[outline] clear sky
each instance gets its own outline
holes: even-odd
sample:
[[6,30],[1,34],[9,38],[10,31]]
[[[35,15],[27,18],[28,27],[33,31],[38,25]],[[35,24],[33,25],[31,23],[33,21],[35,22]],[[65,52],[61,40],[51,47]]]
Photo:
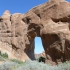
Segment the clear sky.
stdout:
[[[0,17],[2,15],[5,10],[9,10],[11,14],[16,13],[25,13],[29,11],[27,10],[29,10],[35,6],[36,6],[43,3],[47,2],[49,0],[0,0]],[[35,40],[35,53],[41,53],[43,50],[41,39],[42,38],[36,37]],[[66,0],[69,1],[70,3],[70,0]]]
[[47,1],[48,0],[0,0],[0,15],[2,15],[5,10],[8,10],[12,13],[10,14],[18,12],[23,13],[25,13],[29,10],[35,6],[36,6],[43,3]]

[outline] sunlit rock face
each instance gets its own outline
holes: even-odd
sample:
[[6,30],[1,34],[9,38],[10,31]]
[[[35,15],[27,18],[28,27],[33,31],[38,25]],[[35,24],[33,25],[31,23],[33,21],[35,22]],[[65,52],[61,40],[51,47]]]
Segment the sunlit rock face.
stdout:
[[70,60],[70,3],[66,2],[68,1],[62,0],[58,0],[60,1],[54,0],[49,0],[49,1],[41,5],[35,7],[29,11],[25,14],[16,13],[11,15],[9,11],[5,11],[3,15],[0,18],[0,42],[4,44],[8,44],[7,45],[6,47],[6,45],[4,46],[0,45],[0,49],[6,50],[6,52],[9,52],[9,58],[13,58],[21,60],[24,60],[22,61],[29,59],[33,60],[35,59],[34,55],[34,51],[35,45],[34,38],[37,36],[41,37],[43,45],[44,51],[45,49],[46,61],[45,61],[46,63],[57,64],[63,62],[67,61],[65,60]]

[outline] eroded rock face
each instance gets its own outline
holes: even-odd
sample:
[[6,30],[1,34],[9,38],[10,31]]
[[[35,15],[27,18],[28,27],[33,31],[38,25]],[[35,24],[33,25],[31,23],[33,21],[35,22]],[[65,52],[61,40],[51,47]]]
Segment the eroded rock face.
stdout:
[[[0,40],[2,43],[6,43],[11,46],[8,47],[12,49],[10,52],[12,52],[11,54],[15,56],[15,58],[17,58],[23,60],[30,59],[34,60],[35,59],[34,54],[34,49],[35,47],[34,42],[35,44],[34,39],[37,35],[38,36],[42,38],[42,41],[46,56],[46,63],[50,62],[52,64],[56,64],[61,62],[65,62],[66,60],[70,60],[70,46],[69,48],[70,44],[70,3],[69,3],[64,0],[58,0],[60,1],[53,0],[49,0],[49,2],[43,4],[36,7],[32,9],[28,12],[25,14],[16,13],[11,15],[8,10],[5,12],[1,18],[0,16]],[[8,52],[8,49],[7,50]]]
[[[34,50],[33,52],[34,45],[34,41],[30,42],[29,41],[27,36],[27,32],[28,30],[27,29],[28,25],[23,22],[22,19],[24,15],[25,14],[16,13],[11,15],[9,11],[5,11],[3,15],[0,19],[0,43],[1,41],[0,45],[0,49],[4,54],[4,52],[8,53],[10,59],[11,57],[13,60],[13,58],[25,61],[25,59],[28,60],[26,59],[30,59],[31,56],[31,59],[35,59],[34,56]],[[5,45],[2,45],[3,44]]]

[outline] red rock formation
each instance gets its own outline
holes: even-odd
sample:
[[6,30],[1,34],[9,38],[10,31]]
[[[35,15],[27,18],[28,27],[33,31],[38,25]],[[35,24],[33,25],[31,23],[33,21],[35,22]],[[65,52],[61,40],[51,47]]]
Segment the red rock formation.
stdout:
[[35,54],[35,57],[36,59],[42,57],[46,58],[45,53],[46,52],[41,52],[43,53]]
[[0,17],[0,41],[4,43],[7,43],[12,46],[8,48],[12,48],[13,49],[9,52],[13,52],[10,54],[12,54],[17,58],[22,60],[29,59],[29,58],[33,60],[34,58],[35,60],[34,53],[34,38],[37,36],[41,37],[46,56],[46,63],[50,62],[51,64],[55,64],[61,62],[63,62],[67,60],[70,60],[70,56],[69,51],[70,53],[70,46],[69,48],[70,44],[70,3],[69,3],[64,0],[58,0],[60,1],[53,0],[49,0],[49,2],[43,4],[36,7],[35,7],[29,11],[25,14],[15,13],[17,14],[12,14],[12,15],[7,11],[4,13],[2,17]]

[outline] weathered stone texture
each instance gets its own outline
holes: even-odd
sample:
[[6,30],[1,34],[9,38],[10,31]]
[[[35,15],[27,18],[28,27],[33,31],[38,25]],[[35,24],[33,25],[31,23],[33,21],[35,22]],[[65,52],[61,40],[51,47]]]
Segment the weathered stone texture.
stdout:
[[[35,59],[34,54],[34,49],[35,47],[34,42],[35,44],[34,39],[37,35],[38,36],[42,38],[42,41],[46,56],[46,63],[50,62],[51,64],[55,64],[66,61],[66,60],[70,60],[70,46],[69,48],[70,44],[70,3],[69,3],[64,0],[58,0],[60,1],[54,0],[49,0],[49,1],[32,9],[25,14],[16,13],[11,15],[8,10],[3,14],[4,15],[0,17],[0,41],[3,43],[7,43],[7,44],[12,46],[7,48],[11,49],[9,48],[13,49],[9,52],[14,52],[10,54],[13,55],[17,58],[23,60],[29,59],[29,58],[33,60]],[[0,46],[2,47],[1,44]],[[13,50],[15,51],[12,51]]]

